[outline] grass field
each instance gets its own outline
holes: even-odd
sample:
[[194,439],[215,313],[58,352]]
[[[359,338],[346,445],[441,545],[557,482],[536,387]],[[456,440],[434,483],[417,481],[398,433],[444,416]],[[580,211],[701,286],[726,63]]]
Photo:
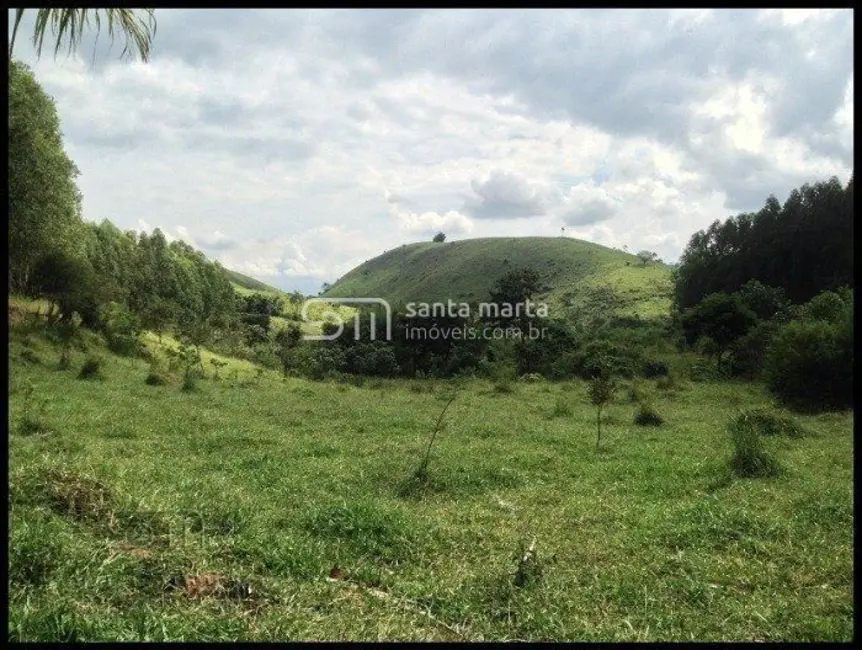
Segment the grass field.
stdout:
[[[671,390],[643,380],[640,387],[666,421],[660,428],[633,425],[634,404],[623,389],[605,411],[601,450],[596,451],[595,413],[582,383],[515,382],[507,388],[476,379],[461,384],[432,448],[426,483],[410,482],[453,383],[426,381],[309,382],[242,365],[201,381],[196,392],[182,392],[178,378],[166,386],[146,386],[147,363],[108,354],[91,337],[88,350],[74,351],[71,370],[57,371],[58,349],[23,325],[14,327],[10,339],[9,471],[10,477],[9,639],[17,640],[573,640],[851,640],[853,619],[853,413],[798,417],[813,436],[766,440],[785,472],[771,479],[737,479],[726,469],[732,446],[725,424],[744,408],[770,405],[769,397],[753,384],[680,382]],[[103,357],[103,380],[76,378],[87,354]],[[517,561],[534,541],[533,556]]]
[[479,302],[487,300],[496,281],[507,272],[526,266],[533,266],[542,276],[543,290],[533,299],[547,302],[551,316],[559,318],[567,311],[587,307],[596,289],[604,289],[614,295],[610,311],[607,300],[603,301],[603,310],[623,316],[638,314],[646,318],[668,314],[670,306],[671,275],[669,267],[662,264],[651,264],[644,267],[634,255],[596,244],[571,238],[532,237],[471,239],[442,243],[425,242],[405,245],[387,252],[357,267],[338,280],[324,295],[331,297],[382,297],[393,303],[446,301],[450,299],[456,302]]

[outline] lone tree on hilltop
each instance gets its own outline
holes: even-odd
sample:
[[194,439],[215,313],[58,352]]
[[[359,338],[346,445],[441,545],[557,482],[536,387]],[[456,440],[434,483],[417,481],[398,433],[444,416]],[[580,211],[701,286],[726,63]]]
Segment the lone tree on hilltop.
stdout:
[[645,250],[643,250],[638,252],[636,256],[641,260],[643,266],[646,266],[650,262],[654,262],[658,258],[657,253]]
[[436,243],[441,243],[445,242],[446,236],[443,232],[438,232],[433,238],[433,242]]

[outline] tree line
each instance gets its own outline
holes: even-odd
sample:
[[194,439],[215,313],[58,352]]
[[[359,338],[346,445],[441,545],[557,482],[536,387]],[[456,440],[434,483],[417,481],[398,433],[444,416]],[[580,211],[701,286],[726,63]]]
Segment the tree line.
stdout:
[[763,380],[781,402],[802,410],[852,407],[853,385],[853,176],[844,188],[836,177],[792,190],[783,207],[772,194],[759,212],[742,214],[693,234],[674,276],[674,321],[681,333],[680,345],[696,350],[714,362],[720,376]]

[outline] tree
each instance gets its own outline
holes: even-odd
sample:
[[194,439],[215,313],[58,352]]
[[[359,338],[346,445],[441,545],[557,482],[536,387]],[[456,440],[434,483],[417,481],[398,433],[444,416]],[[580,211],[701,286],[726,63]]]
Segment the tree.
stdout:
[[655,252],[645,250],[641,250],[636,255],[641,261],[643,266],[646,266],[648,263],[656,260],[658,256]]
[[71,322],[74,311],[80,311],[96,282],[89,264],[80,257],[75,257],[61,251],[54,251],[41,258],[34,270],[32,284],[35,294],[49,299],[52,303],[50,316],[53,316],[55,304],[59,309],[60,322]]
[[[522,312],[526,302],[541,289],[541,277],[538,271],[532,266],[527,266],[507,273],[500,278],[495,285],[490,297],[492,303],[502,310],[508,305],[515,311],[520,304]],[[506,318],[499,319],[499,322],[509,322],[522,327],[527,324],[527,319],[524,315],[520,317]]]
[[323,282],[319,295],[323,295],[324,294],[330,289],[332,285],[331,284],[327,282]]
[[854,395],[853,386],[853,314],[852,305],[848,305],[843,315],[834,321],[805,319],[792,321],[782,326],[772,340],[767,352],[764,367],[764,377],[770,390],[781,403],[796,410],[814,412],[832,409],[852,408]]
[[692,345],[702,338],[707,338],[712,341],[714,354],[718,358],[736,341],[745,335],[757,322],[757,316],[743,302],[739,296],[719,292],[708,296],[695,306],[684,311],[680,317],[680,321],[687,344]]
[[590,383],[588,389],[588,395],[592,404],[597,407],[597,434],[596,451],[598,452],[600,447],[601,431],[601,414],[605,405],[610,402],[616,389],[615,381],[608,374],[603,374],[594,378]]
[[[136,52],[143,61],[149,61],[151,45],[156,32],[156,22],[153,8],[140,10],[121,8],[93,9],[81,8],[43,8],[36,11],[33,42],[40,57],[47,29],[51,28],[55,41],[54,53],[56,57],[62,47],[64,41],[68,40],[69,55],[79,46],[83,36],[90,29],[92,20],[98,38],[103,20],[107,21],[107,28],[112,44],[118,31],[126,40],[120,57],[131,56]],[[9,47],[9,57],[11,60],[17,34],[25,9],[20,7],[16,11]]]
[[9,290],[19,292],[26,292],[36,261],[54,250],[70,254],[83,254],[83,222],[81,218],[81,196],[75,180],[80,172],[64,151],[59,120],[53,99],[41,88],[30,69],[22,63],[9,61],[9,169],[8,198]]
[[438,232],[433,238],[433,242],[436,243],[441,243],[445,242],[446,236],[443,232]]
[[797,304],[807,301],[824,290],[853,285],[853,235],[855,216],[853,201],[853,176],[843,189],[837,178],[794,189],[782,206],[774,196],[769,196],[760,212],[741,214],[721,222],[717,220],[706,230],[699,231],[692,236],[681,258],[674,280],[674,300],[676,308],[681,311],[696,304],[707,295],[718,292],[735,292],[753,278],[767,286],[784,289],[789,300]]

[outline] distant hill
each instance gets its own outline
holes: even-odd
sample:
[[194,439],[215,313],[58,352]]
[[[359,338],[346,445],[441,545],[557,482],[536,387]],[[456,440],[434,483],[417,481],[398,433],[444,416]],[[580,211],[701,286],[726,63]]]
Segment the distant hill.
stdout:
[[534,299],[547,302],[552,317],[579,311],[610,310],[615,315],[648,318],[665,315],[669,312],[671,291],[671,269],[663,264],[650,264],[644,268],[637,256],[589,242],[565,237],[536,237],[504,238],[471,239],[441,243],[426,242],[402,245],[362,264],[334,283],[323,296],[330,297],[382,297],[395,304],[452,300],[456,302],[479,302],[487,300],[495,282],[508,271],[531,265],[542,275],[543,289]]
[[285,293],[273,287],[253,278],[232,270],[223,268],[229,280],[236,286],[249,291],[256,292],[281,294]]

